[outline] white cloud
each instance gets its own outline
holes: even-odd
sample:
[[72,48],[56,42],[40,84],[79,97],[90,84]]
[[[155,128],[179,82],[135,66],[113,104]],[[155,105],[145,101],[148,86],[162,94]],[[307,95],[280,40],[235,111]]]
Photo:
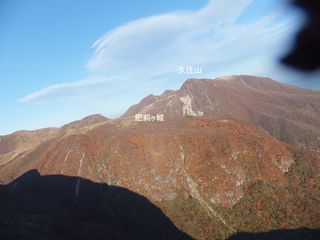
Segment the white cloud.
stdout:
[[251,57],[256,58],[256,55],[263,56],[264,52],[269,54],[270,48],[274,50],[274,45],[287,32],[292,30],[288,24],[292,19],[278,21],[279,14],[274,13],[250,23],[237,23],[237,19],[253,1],[249,0],[236,0],[231,1],[221,0],[212,0],[203,8],[197,11],[176,12],[144,18],[119,27],[109,32],[93,44],[95,52],[87,65],[88,69],[93,73],[122,75],[128,81],[134,79],[139,83],[154,79],[159,80],[164,75],[171,75],[173,80],[177,78],[177,67],[182,66],[203,66],[205,74],[212,74],[223,65],[230,68],[232,64],[239,64],[243,59],[247,60]]
[[[210,77],[217,74],[227,75],[243,65],[243,71],[248,73],[253,66],[261,70],[261,66],[256,66],[260,61],[262,65],[265,58],[270,59],[270,52],[274,51],[286,34],[294,28],[291,24],[293,19],[279,19],[279,14],[274,13],[249,23],[237,23],[238,18],[254,0],[211,0],[202,9],[195,11],[179,11],[140,19],[126,24],[114,29],[103,36],[93,44],[94,53],[86,66],[89,71],[88,77],[84,80],[76,82],[53,85],[19,99],[20,102],[29,102],[45,98],[55,93],[90,86],[99,85],[107,81],[124,86],[128,84],[149,85],[153,81],[155,85],[168,79],[172,81],[181,81],[190,76],[179,75],[177,70],[179,66],[199,66],[203,68],[203,77]],[[122,79],[117,81],[93,78],[91,76],[118,76]]]
[[[93,44],[95,51],[87,66],[91,72],[125,74],[137,76],[150,76],[162,73],[175,71],[178,65],[201,63],[210,56],[211,61],[213,58],[212,53],[223,41],[228,40],[227,36],[221,34],[223,30],[233,24],[235,20],[253,0],[240,0],[226,1],[219,0],[217,1],[211,1],[203,8],[197,11],[184,11],[176,12],[154,16],[137,20],[117,28],[109,32]],[[218,43],[211,40],[218,40]],[[233,36],[228,33],[229,37]]]

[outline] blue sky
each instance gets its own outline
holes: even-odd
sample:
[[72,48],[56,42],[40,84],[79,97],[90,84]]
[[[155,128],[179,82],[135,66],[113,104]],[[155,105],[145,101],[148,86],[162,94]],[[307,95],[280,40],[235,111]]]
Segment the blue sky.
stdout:
[[[0,136],[21,129],[33,129],[51,126],[57,126],[98,112],[110,118],[118,117],[131,105],[150,93],[159,94],[167,89],[178,89],[185,79],[192,77],[203,77],[212,78],[223,75],[242,74],[252,74],[265,76],[311,88],[320,87],[316,81],[303,82],[304,75],[287,70],[278,64],[277,60],[290,46],[290,37],[297,29],[301,23],[301,14],[287,6],[286,1],[272,0],[177,0],[173,1],[121,0],[76,0],[72,1],[56,0],[43,1],[39,0],[0,0],[0,76],[1,92],[0,105],[2,112],[0,119]],[[177,69],[182,66],[199,66],[202,70],[201,74],[193,75],[179,74]]]

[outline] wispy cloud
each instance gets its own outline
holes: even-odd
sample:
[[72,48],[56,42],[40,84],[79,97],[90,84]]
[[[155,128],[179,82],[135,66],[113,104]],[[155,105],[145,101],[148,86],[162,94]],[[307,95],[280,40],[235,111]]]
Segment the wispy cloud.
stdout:
[[79,81],[64,83],[57,84],[46,87],[24,97],[19,99],[18,101],[21,102],[30,102],[40,100],[44,98],[52,95],[56,93],[62,92],[70,90],[79,89],[94,86],[98,86],[103,85],[114,80],[119,79],[117,78],[87,78],[89,79],[84,79]]
[[[47,87],[20,99],[19,102],[30,102],[44,98],[58,92],[97,85],[110,81],[120,85],[133,84],[149,84],[152,80],[155,84],[164,80],[164,76],[170,80],[183,81],[187,76],[178,74],[178,66],[201,66],[203,70],[203,77],[208,77],[219,74],[234,73],[241,66],[244,73],[255,67],[261,71],[263,63],[263,58],[270,58],[270,54],[293,28],[290,24],[291,19],[279,18],[279,14],[276,12],[251,22],[239,23],[237,20],[254,0],[211,0],[202,9],[195,11],[179,11],[143,18],[126,24],[114,29],[103,36],[92,45],[94,52],[86,66],[89,71],[88,77],[84,80],[68,83],[58,84]],[[104,76],[119,76],[123,80],[98,79],[90,77],[95,75]]]
[[287,32],[291,30],[289,20],[278,20],[280,14],[276,12],[249,23],[238,23],[237,19],[253,1],[247,0],[228,1],[224,0],[211,1],[203,8],[197,11],[176,12],[144,18],[127,24],[115,29],[96,41],[93,45],[95,52],[87,65],[88,69],[93,73],[113,73],[122,75],[129,81],[129,76],[141,82],[159,78],[164,75],[170,75],[173,79],[177,78],[177,67],[191,65],[203,66],[204,74],[212,74],[220,67],[231,68],[249,58],[254,58],[258,55],[269,54],[270,48],[275,52],[274,45]]
[[141,19],[126,24],[115,29],[96,41],[93,45],[95,52],[87,65],[88,69],[92,72],[125,74],[137,76],[150,76],[166,73],[176,73],[176,66],[190,64],[202,64],[210,59],[211,61],[215,59],[214,54],[220,49],[225,51],[224,42],[234,38],[230,28],[234,23],[236,19],[253,0],[236,0],[231,2],[219,0],[217,1],[211,1],[203,8],[197,11],[182,11],[159,15]]

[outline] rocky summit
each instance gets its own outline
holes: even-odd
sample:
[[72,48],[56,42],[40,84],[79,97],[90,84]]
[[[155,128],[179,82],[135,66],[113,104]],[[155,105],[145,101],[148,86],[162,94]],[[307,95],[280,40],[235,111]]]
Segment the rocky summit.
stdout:
[[300,147],[315,149],[320,149],[320,91],[309,90],[278,82],[268,78],[257,77],[253,76],[240,75],[236,76],[221,77],[216,79],[189,79],[176,91],[166,91],[159,96],[150,95],[145,98],[139,103],[131,107],[122,117],[124,118],[132,116],[138,113],[154,114],[161,113],[167,117],[209,117],[218,119],[223,118],[231,118],[246,122],[258,124],[269,132],[273,136],[286,143]]

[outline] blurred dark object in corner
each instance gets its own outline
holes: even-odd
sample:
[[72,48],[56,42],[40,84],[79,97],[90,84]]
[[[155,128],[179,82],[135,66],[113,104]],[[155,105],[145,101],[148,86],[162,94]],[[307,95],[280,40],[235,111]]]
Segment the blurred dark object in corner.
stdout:
[[296,37],[295,43],[290,53],[282,59],[282,62],[297,69],[307,71],[312,71],[320,69],[320,0],[292,0],[295,5],[301,8],[306,12],[307,16],[306,22]]

